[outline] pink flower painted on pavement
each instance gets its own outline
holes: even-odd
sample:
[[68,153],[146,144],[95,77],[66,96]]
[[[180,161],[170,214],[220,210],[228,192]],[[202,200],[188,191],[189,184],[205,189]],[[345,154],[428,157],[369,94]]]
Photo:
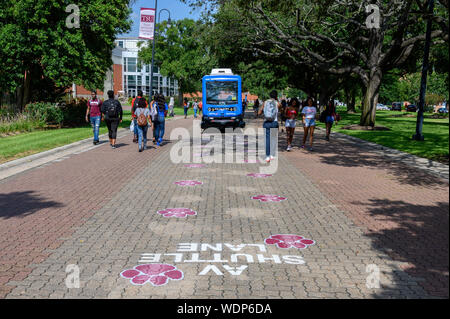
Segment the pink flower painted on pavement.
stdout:
[[176,185],[183,186],[193,186],[202,185],[203,183],[199,181],[190,180],[187,180],[183,181],[179,181],[175,182]]
[[251,199],[258,200],[259,200],[262,202],[278,202],[282,201],[287,200],[287,198],[276,195],[260,195],[256,196],[251,197]]
[[188,164],[186,165],[185,166],[185,167],[190,168],[203,168],[206,166],[202,164]]
[[128,269],[122,272],[120,276],[127,279],[130,279],[130,283],[134,285],[143,285],[150,282],[153,286],[162,286],[167,284],[171,280],[182,280],[184,277],[183,271],[179,270],[174,266],[169,264],[145,264],[136,266],[132,269]]
[[268,174],[254,173],[249,173],[251,174],[247,174],[247,176],[257,178],[264,178],[273,176],[272,174]]
[[265,240],[265,244],[270,245],[278,245],[276,246],[283,249],[287,249],[293,247],[299,249],[303,249],[315,244],[315,240],[308,239],[298,235],[278,234],[277,235],[273,235],[266,239]]
[[159,211],[157,213],[162,215],[167,218],[173,217],[176,218],[185,218],[188,216],[193,216],[197,215],[197,212],[192,210],[188,208],[169,208],[171,209],[167,209]]

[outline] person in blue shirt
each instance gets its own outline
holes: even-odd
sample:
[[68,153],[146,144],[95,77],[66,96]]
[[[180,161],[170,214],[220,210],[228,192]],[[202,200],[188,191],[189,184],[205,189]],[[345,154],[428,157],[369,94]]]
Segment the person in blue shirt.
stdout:
[[166,102],[165,98],[163,94],[157,94],[155,97],[154,107],[156,108],[157,113],[155,116],[154,123],[155,135],[157,146],[161,146],[163,139],[163,138],[165,131],[165,117],[167,116],[168,110],[168,106]]

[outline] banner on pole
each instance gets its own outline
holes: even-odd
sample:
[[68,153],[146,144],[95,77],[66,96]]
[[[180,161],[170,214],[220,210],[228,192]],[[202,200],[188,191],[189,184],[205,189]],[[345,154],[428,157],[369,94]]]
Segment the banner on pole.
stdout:
[[140,19],[139,38],[144,39],[153,40],[154,35],[155,23],[155,9],[149,8],[141,8],[140,13]]

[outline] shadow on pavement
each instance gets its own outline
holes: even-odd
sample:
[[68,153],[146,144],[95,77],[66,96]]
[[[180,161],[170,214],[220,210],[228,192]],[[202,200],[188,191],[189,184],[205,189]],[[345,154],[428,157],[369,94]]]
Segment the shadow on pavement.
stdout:
[[46,208],[55,207],[60,207],[64,206],[60,203],[52,201],[48,201],[43,198],[39,196],[34,194],[36,192],[30,191],[23,192],[16,192],[5,194],[0,194],[0,218],[6,219],[16,217],[21,217],[29,215],[39,211]]
[[[408,263],[404,270],[411,276],[424,279],[419,284],[432,296],[449,298],[449,257],[448,253],[449,243],[448,231],[449,227],[449,204],[441,201],[434,206],[414,205],[401,201],[393,201],[385,199],[371,199],[370,203],[354,202],[354,205],[366,206],[371,216],[377,220],[383,222],[383,229],[371,229],[366,236],[371,238],[374,249],[381,250],[397,261]],[[401,278],[399,272],[394,279],[399,286],[407,285],[405,278]],[[382,287],[383,291],[377,294],[378,297],[386,297],[390,295],[391,288]]]

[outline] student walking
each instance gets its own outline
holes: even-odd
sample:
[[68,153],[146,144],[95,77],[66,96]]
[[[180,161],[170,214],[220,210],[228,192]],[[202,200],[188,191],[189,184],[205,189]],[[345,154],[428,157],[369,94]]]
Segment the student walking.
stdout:
[[303,108],[302,113],[302,120],[304,128],[304,130],[303,143],[301,148],[305,148],[306,141],[309,134],[310,143],[310,147],[309,150],[313,152],[313,141],[315,126],[316,126],[315,119],[317,113],[317,109],[312,98],[310,96],[307,100],[307,105]]
[[102,101],[96,97],[98,96],[94,90],[91,94],[91,99],[87,102],[86,121],[87,122],[89,122],[89,118],[90,118],[90,122],[93,129],[94,138],[93,140],[93,144],[96,145],[99,143],[99,133],[100,125],[102,118],[101,108],[102,106]]
[[336,112],[336,107],[334,101],[335,100],[330,100],[326,106],[326,107],[321,116],[323,118],[326,125],[326,138],[325,138],[328,142],[330,139],[331,129],[335,121],[337,125],[339,120],[339,116]]
[[149,126],[151,127],[151,118],[150,111],[145,100],[141,99],[138,103],[135,111],[136,117],[137,126],[138,134],[138,148],[140,152],[147,149],[147,134]]
[[185,97],[183,105],[184,107],[184,114],[186,120],[187,117],[189,105],[188,104],[188,99],[186,98]]
[[155,101],[154,106],[156,109],[157,113],[155,117],[154,118],[154,126],[155,135],[157,146],[161,146],[163,139],[163,138],[165,131],[165,117],[167,116],[168,110],[168,106],[165,100],[165,96],[161,94],[157,94],[155,98]]
[[270,94],[270,98],[265,102],[258,112],[258,116],[264,113],[264,121],[263,128],[265,129],[266,145],[266,162],[269,162],[275,158],[278,139],[278,130],[279,126],[278,121],[278,111],[280,106],[277,98],[278,96],[277,91],[273,90]]
[[295,131],[296,125],[296,120],[298,112],[297,109],[298,105],[298,101],[297,99],[293,99],[290,104],[286,109],[285,113],[286,119],[285,123],[287,138],[287,151],[291,151],[292,149],[292,143]]
[[169,116],[174,117],[174,97],[170,97],[169,108]]
[[109,99],[102,104],[101,112],[104,114],[104,118],[108,129],[110,144],[113,149],[117,148],[116,147],[117,130],[120,122],[122,122],[123,112],[120,102],[114,99],[114,92],[111,90],[107,92]]
[[259,99],[256,99],[254,103],[253,109],[254,109],[255,118],[257,118],[259,109],[260,107]]
[[148,106],[148,104],[146,100],[143,96],[143,93],[140,89],[138,92],[138,96],[132,100],[132,111],[131,109],[132,117],[131,121],[132,119],[134,126],[134,137],[133,141],[134,143],[138,143],[138,132],[136,118],[135,111],[140,100],[143,99],[145,102],[147,108]]
[[193,105],[194,114],[194,118],[197,118],[198,104],[197,100],[194,100]]

